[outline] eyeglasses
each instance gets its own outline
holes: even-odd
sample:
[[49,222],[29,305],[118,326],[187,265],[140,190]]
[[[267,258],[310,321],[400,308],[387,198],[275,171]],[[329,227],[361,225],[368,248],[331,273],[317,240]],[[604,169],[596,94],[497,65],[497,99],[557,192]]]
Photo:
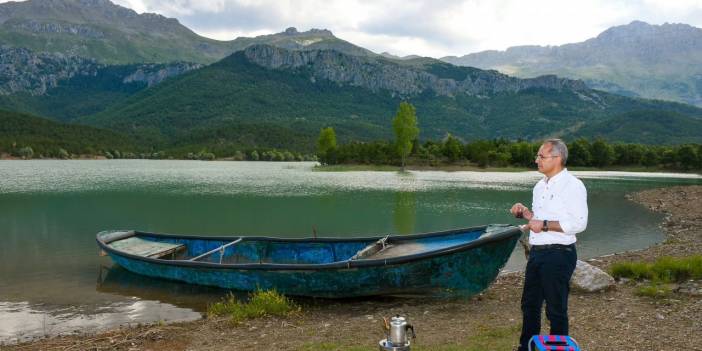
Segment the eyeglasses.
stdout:
[[546,156],[539,154],[537,154],[535,158],[535,160],[543,159],[552,158],[560,157],[560,155],[550,156]]

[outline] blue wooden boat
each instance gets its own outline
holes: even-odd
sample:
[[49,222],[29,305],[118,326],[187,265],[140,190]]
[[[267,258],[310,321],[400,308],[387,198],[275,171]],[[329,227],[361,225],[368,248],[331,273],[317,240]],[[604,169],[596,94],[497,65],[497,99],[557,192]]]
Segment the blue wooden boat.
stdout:
[[507,261],[521,234],[518,227],[506,225],[490,225],[430,233],[394,236],[358,238],[317,238],[295,239],[263,237],[214,237],[159,234],[135,231],[104,231],[97,234],[98,245],[117,264],[137,274],[197,284],[245,291],[274,289],[286,295],[334,298],[379,295],[401,295],[470,296],[487,288]]

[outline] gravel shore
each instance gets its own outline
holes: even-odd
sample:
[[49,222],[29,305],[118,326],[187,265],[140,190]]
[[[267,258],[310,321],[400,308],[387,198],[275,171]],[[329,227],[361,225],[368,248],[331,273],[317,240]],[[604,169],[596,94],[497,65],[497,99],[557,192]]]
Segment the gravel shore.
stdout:
[[[303,312],[286,318],[265,318],[249,321],[235,326],[225,319],[205,319],[193,322],[123,328],[96,335],[66,336],[40,340],[19,345],[0,347],[4,350],[306,350],[377,350],[377,342],[384,337],[381,327],[382,318],[397,314],[407,315],[417,332],[414,350],[512,350],[516,345],[521,323],[520,301],[523,274],[515,273],[500,276],[486,292],[469,300],[449,300],[381,298],[315,302],[303,305]],[[686,282],[686,289],[678,289],[670,298],[656,299],[635,295],[636,285],[632,283],[620,283],[608,291],[593,294],[573,292],[570,301],[571,335],[577,339],[583,350],[702,350],[702,282]],[[684,257],[702,254],[702,186],[685,186],[649,190],[629,195],[629,199],[666,215],[662,227],[666,235],[665,241],[646,249],[592,259],[588,262],[606,270],[612,263],[626,261],[652,261],[661,256]],[[548,330],[544,317],[544,333]]]

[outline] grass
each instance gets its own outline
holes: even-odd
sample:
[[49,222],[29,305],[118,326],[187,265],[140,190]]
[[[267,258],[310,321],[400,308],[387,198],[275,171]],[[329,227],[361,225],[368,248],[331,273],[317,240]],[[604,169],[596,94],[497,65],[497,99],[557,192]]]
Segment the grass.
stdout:
[[303,351],[335,351],[339,350],[348,351],[378,351],[378,346],[373,347],[371,346],[358,346],[338,345],[338,344],[323,342],[325,343],[306,343],[298,350]]
[[626,278],[638,281],[648,281],[648,284],[638,289],[636,294],[640,296],[645,296],[655,298],[666,298],[670,296],[672,292],[670,284],[682,282],[689,279],[702,279],[702,255],[689,256],[691,257],[680,258],[664,257],[660,258],[653,263],[635,262],[628,262],[616,263],[610,268],[613,278]]
[[611,268],[611,273],[614,278],[627,278],[639,281],[647,280],[655,282],[668,283],[678,283],[690,279],[702,279],[702,255],[689,256],[691,257],[680,258],[664,257],[660,258],[653,263],[633,262],[624,262],[614,264]]
[[672,293],[671,287],[667,284],[651,283],[651,284],[641,287],[636,291],[636,295],[640,296],[644,296],[653,298],[658,299],[668,298]]
[[286,316],[292,313],[301,311],[301,308],[293,301],[283,295],[278,293],[274,290],[265,291],[261,290],[257,290],[251,294],[248,302],[243,302],[237,299],[233,294],[229,294],[223,301],[209,305],[207,311],[208,317],[219,316],[231,316],[233,322],[238,323],[247,319],[258,318],[268,316]]
[[468,347],[461,350],[471,351],[492,350],[511,350],[517,342],[520,332],[520,325],[513,325],[515,326],[493,328],[481,327],[478,329],[478,333],[469,337],[467,343]]
[[[476,330],[477,333],[468,337],[464,343],[456,344],[423,345],[421,339],[413,340],[411,346],[412,350],[417,351],[490,351],[511,350],[517,343],[520,330],[519,324],[507,327],[498,327],[494,328],[482,326]],[[307,351],[334,351],[338,350],[351,351],[371,351],[378,350],[377,344],[372,345],[356,346],[345,344],[341,345],[332,343],[323,342],[323,343],[305,343],[300,350]]]

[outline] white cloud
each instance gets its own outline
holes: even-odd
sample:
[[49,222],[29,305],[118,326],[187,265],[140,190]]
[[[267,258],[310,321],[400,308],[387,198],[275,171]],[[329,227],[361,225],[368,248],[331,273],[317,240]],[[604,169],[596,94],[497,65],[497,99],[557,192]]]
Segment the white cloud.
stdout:
[[702,0],[592,0],[586,1],[564,0],[362,0],[112,0],[121,5],[139,12],[156,12],[168,17],[174,17],[199,34],[221,40],[231,40],[238,36],[253,36],[279,32],[290,26],[303,30],[314,28],[327,28],[339,37],[377,52],[387,51],[399,55],[417,54],[427,56],[463,55],[472,52],[491,49],[501,50],[518,45],[558,45],[582,41],[595,36],[612,26],[626,24],[634,20],[641,20],[654,24],[669,22],[687,23],[698,27],[702,26]]

